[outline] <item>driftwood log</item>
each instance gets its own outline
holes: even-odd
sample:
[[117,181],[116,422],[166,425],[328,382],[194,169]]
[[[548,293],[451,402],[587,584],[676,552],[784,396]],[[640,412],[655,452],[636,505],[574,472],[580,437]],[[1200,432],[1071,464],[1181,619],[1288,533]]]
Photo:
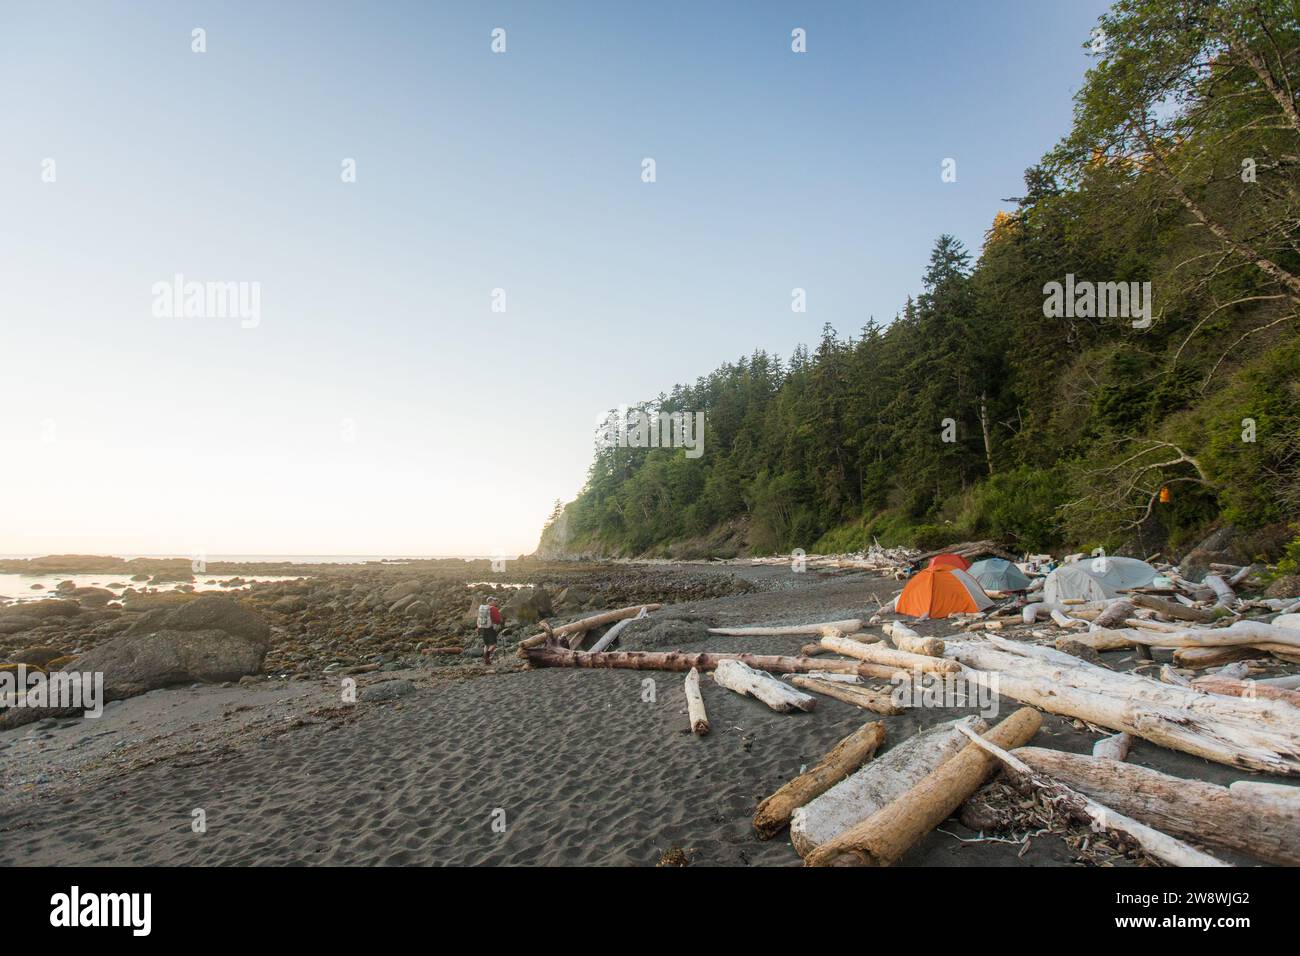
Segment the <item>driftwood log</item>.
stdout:
[[936,768],[959,752],[968,743],[954,727],[959,723],[967,724],[978,733],[987,730],[987,724],[978,717],[965,717],[943,723],[909,737],[792,814],[790,828],[791,842],[801,857],[805,857],[820,845],[830,841],[904,795]]
[[865,644],[842,637],[826,636],[821,639],[822,646],[841,655],[866,662],[885,666],[900,670],[913,670],[936,673],[960,673],[961,667],[956,662],[942,658],[910,653],[876,644]]
[[818,764],[793,779],[759,804],[753,819],[755,829],[760,839],[769,839],[786,826],[795,810],[822,794],[866,763],[884,742],[886,732],[882,722],[868,722],[840,741]]
[[1013,778],[1042,792],[1055,808],[1082,822],[1090,824],[1094,830],[1116,834],[1137,845],[1154,858],[1173,866],[1227,866],[1223,862],[1167,834],[1128,817],[1055,779],[1042,774],[1005,749],[972,733],[972,743],[996,757]]
[[1132,605],[1156,611],[1171,619],[1203,624],[1211,624],[1220,616],[1219,612],[1207,609],[1194,608],[1153,595],[1134,592],[1127,596]]
[[710,728],[700,689],[700,678],[698,669],[693,667],[689,671],[685,679],[684,688],[688,710],[688,719],[692,730],[696,735],[703,736],[709,734]]
[[914,654],[937,657],[941,657],[944,650],[944,642],[940,639],[929,637],[921,637],[918,632],[898,622],[891,622],[883,625],[884,631],[899,650]]
[[[628,618],[637,616],[644,608],[647,612],[660,609],[662,604],[653,603],[649,604],[631,606],[599,614],[550,629],[550,633],[558,637],[565,637]],[[522,657],[527,649],[542,645],[547,641],[548,634],[545,629],[542,633],[523,639],[518,646],[518,655]]]
[[837,621],[832,621],[802,625],[752,626],[732,628],[708,628],[708,634],[720,636],[783,636],[794,635],[819,636],[831,630],[848,633],[860,630],[863,623],[861,619],[848,619]]
[[1068,753],[1026,746],[1012,753],[1034,769],[1129,817],[1173,835],[1237,851],[1267,862],[1291,866],[1300,865],[1300,787],[1280,787],[1289,793],[1277,795],[1176,777],[1152,769],[1105,758]]
[[849,660],[741,653],[620,651],[595,653],[574,651],[558,646],[526,648],[525,658],[533,667],[563,667],[674,671],[685,672],[696,666],[701,672],[714,670],[721,661],[738,660],[753,668],[774,673],[805,673],[820,671],[850,674],[867,678],[908,679],[910,672],[884,666]]
[[816,707],[816,697],[795,690],[762,670],[757,670],[738,660],[727,660],[719,663],[713,673],[715,683],[739,694],[757,699],[776,712],[787,713],[796,710],[811,712]]
[[[636,617],[626,617],[616,623],[592,645],[591,651],[595,652],[602,651],[609,647],[624,629],[634,621],[641,620],[648,616],[647,607],[642,607]],[[587,632],[576,633],[569,642],[571,649],[578,649]]]
[[[914,844],[951,815],[994,771],[998,760],[974,743],[970,743],[954,756],[939,766],[905,793],[865,820],[818,847],[805,857],[805,865],[867,865],[888,866],[898,861]],[[1023,745],[1036,733],[1041,723],[1041,716],[1033,708],[1020,708],[985,735],[997,746],[1008,749]]]
[[998,693],[1054,713],[1081,719],[1116,731],[1125,731],[1164,746],[1229,765],[1270,773],[1300,775],[1300,725],[1291,706],[1277,702],[1223,697],[1163,683],[1135,674],[1113,672],[1043,646],[1014,643],[993,636],[985,641],[949,644],[947,653],[968,666],[965,677]]
[[792,684],[803,689],[824,695],[887,716],[903,714],[906,710],[897,704],[889,692],[843,683],[839,683],[811,677],[796,675],[790,679]]
[[1093,746],[1092,755],[1096,757],[1102,757],[1122,762],[1126,759],[1132,743],[1132,736],[1124,731],[1098,740]]

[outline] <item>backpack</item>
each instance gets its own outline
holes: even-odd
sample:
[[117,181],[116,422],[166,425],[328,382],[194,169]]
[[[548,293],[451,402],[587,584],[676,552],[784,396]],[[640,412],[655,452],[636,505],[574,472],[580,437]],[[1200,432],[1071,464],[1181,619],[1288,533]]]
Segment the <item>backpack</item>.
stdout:
[[492,627],[491,614],[491,609],[489,604],[481,604],[478,609],[477,614],[477,628],[488,628]]

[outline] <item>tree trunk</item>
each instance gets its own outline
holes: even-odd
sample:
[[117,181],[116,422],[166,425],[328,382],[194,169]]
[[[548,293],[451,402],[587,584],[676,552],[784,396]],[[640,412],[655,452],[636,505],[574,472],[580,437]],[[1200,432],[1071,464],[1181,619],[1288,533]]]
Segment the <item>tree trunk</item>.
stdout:
[[839,700],[887,716],[898,715],[905,712],[904,708],[896,704],[889,693],[873,689],[797,675],[791,678],[790,682],[795,686]]
[[700,680],[698,668],[692,667],[687,674],[684,686],[688,709],[688,718],[693,732],[699,736],[707,735],[710,729],[700,689]]
[[1112,672],[1042,646],[1020,645],[1022,656],[997,650],[990,643],[949,645],[948,653],[969,666],[964,675],[1000,694],[1054,713],[1077,718],[1117,731],[1124,731],[1164,746],[1230,765],[1269,773],[1300,774],[1300,726],[1288,704],[1220,697],[1160,683],[1137,675]]
[[[1256,795],[1201,781],[1179,778],[1148,768],[1099,757],[1065,753],[1049,749],[1025,747],[1012,752],[1032,768],[1063,783],[1130,817],[1174,835],[1238,851],[1267,862],[1292,866],[1300,864],[1300,814],[1294,800]],[[1300,788],[1288,787],[1294,794],[1300,796]]]
[[1053,806],[1096,830],[1116,834],[1139,846],[1151,857],[1173,866],[1225,866],[1229,865],[1161,831],[1156,830],[1137,820],[1131,819],[1056,780],[1037,772],[1017,757],[1001,748],[972,734],[974,743],[994,755],[1003,765],[1010,775],[1042,792]]
[[[643,608],[648,612],[660,609],[663,604],[650,604],[631,606],[575,621],[552,629],[552,633],[558,637],[563,637],[628,618],[637,616]],[[542,633],[525,638],[518,646],[517,656],[523,657],[527,649],[544,644],[547,639],[547,633]]]
[[839,742],[817,765],[793,779],[759,804],[753,819],[754,828],[761,839],[769,839],[786,826],[795,810],[827,791],[869,760],[885,740],[885,728],[882,722],[869,722]]
[[812,712],[816,705],[816,698],[793,689],[762,670],[757,670],[738,660],[728,660],[719,663],[713,673],[715,683],[742,695],[752,697],[760,701],[776,712],[787,713],[796,710]]
[[987,729],[985,721],[976,717],[968,717],[942,723],[914,735],[889,749],[884,754],[793,813],[790,826],[791,842],[801,857],[805,857],[820,845],[830,841],[901,797],[940,765],[958,753],[967,742],[955,729],[955,724],[964,722],[980,733]]
[[888,622],[883,625],[883,629],[893,643],[899,650],[914,654],[937,657],[943,656],[945,644],[942,640],[930,637],[921,637],[918,632],[898,622]]
[[730,628],[708,628],[708,634],[722,636],[771,636],[804,635],[820,636],[829,630],[835,630],[845,633],[849,633],[859,630],[863,623],[860,618],[802,625],[761,626]]
[[530,665],[536,667],[565,667],[676,671],[684,672],[695,666],[702,671],[713,671],[722,660],[739,660],[754,668],[776,673],[806,673],[821,671],[856,675],[862,677],[890,680],[910,678],[910,672],[885,666],[838,659],[815,659],[797,656],[761,655],[744,653],[627,651],[623,652],[576,652],[560,647],[534,647],[526,650],[525,656]]
[[992,450],[991,434],[985,393],[981,393],[979,408],[979,413],[988,473],[991,477],[995,471]]
[[[905,793],[868,818],[815,849],[805,859],[805,865],[865,865],[888,866],[900,860],[914,844],[950,816],[991,775],[997,764],[996,759],[972,742],[938,767]],[[1036,733],[1041,723],[1040,714],[1031,708],[1021,708],[985,735],[995,744],[1006,749],[1023,745]]]
[[914,670],[935,673],[959,673],[961,669],[956,662],[941,658],[909,653],[875,644],[865,644],[840,637],[828,636],[822,638],[821,645],[836,653],[867,662],[899,669]]

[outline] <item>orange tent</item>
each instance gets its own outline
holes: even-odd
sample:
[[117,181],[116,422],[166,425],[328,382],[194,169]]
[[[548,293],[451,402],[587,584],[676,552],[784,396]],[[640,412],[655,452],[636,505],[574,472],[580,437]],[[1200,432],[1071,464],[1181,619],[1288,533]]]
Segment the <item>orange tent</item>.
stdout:
[[971,567],[970,562],[960,555],[949,553],[943,553],[932,558],[928,566],[934,568],[954,568],[966,571]]
[[968,613],[982,611],[993,604],[977,581],[962,569],[936,567],[932,565],[918,572],[910,578],[896,603],[896,612],[916,617],[934,619],[943,618],[955,613]]

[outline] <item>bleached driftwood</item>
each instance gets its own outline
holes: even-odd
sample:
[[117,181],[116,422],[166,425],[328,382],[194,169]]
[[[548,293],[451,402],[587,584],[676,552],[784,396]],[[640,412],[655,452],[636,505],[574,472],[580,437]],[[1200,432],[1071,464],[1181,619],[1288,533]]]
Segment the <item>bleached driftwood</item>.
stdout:
[[[660,609],[662,604],[653,603],[642,605],[637,605],[606,612],[556,627],[551,628],[550,633],[557,637],[566,637],[627,618],[637,616],[643,608],[648,612]],[[527,649],[543,645],[547,640],[547,632],[530,636],[520,642],[517,653],[522,657]]]
[[[869,817],[816,848],[805,857],[805,865],[893,865],[920,839],[953,813],[994,771],[998,761],[974,743],[970,743],[955,755],[940,765],[903,794]],[[1041,726],[1041,716],[1033,708],[1020,708],[985,735],[999,747],[1012,748],[1025,744]]]
[[802,625],[786,625],[727,628],[708,628],[708,634],[723,636],[767,636],[812,635],[819,636],[830,630],[836,630],[846,634],[860,630],[863,623],[861,619],[847,619],[839,621],[832,621]]
[[914,654],[937,657],[943,656],[944,642],[940,639],[929,637],[921,637],[918,632],[898,622],[885,623],[882,628],[899,650]]
[[[1035,770],[1019,758],[977,735],[971,734],[972,742],[997,758],[1013,775],[1043,793],[1055,807],[1092,826],[1095,830],[1113,833],[1139,845],[1147,854],[1173,866],[1227,866],[1223,862],[1169,835],[1128,817],[1055,779]],[[1123,768],[1131,765],[1117,764]]]
[[688,718],[692,731],[697,735],[703,736],[709,734],[710,728],[701,693],[699,672],[697,668],[692,667],[685,678],[684,687],[688,711]]
[[[1230,696],[1281,701],[1300,709],[1300,691],[1271,686],[1261,682],[1224,678],[1217,675],[1208,675],[1196,678],[1192,683],[1193,688],[1210,693]],[[1300,711],[1296,717],[1300,721]]]
[[787,825],[794,810],[822,794],[867,762],[884,742],[885,728],[882,722],[869,722],[842,740],[815,766],[791,780],[758,805],[752,822],[760,839],[769,839]]
[[895,703],[890,693],[860,686],[796,675],[789,679],[794,686],[839,700],[884,715],[896,715],[904,713],[904,708]]
[[1012,754],[1040,773],[1081,792],[1112,809],[1166,833],[1241,852],[1267,862],[1291,866],[1300,862],[1300,796],[1300,787],[1268,786],[1287,791],[1284,795],[1175,777],[1149,768],[1113,760],[1026,746]]
[[1129,594],[1128,599],[1132,605],[1156,611],[1172,619],[1208,624],[1216,620],[1219,615],[1214,610],[1193,608],[1177,602],[1164,599],[1155,595],[1136,593]]
[[[603,635],[597,641],[591,648],[591,652],[599,652],[605,650],[618,636],[624,628],[634,621],[645,619],[648,615],[646,607],[642,607],[639,614],[634,617],[625,618],[616,623]],[[576,636],[575,640],[580,643],[582,638]],[[576,644],[571,641],[570,646],[576,648]]]
[[955,729],[956,723],[966,723],[979,733],[987,729],[987,723],[976,717],[965,717],[934,726],[896,745],[855,773],[793,812],[790,827],[791,842],[801,857],[805,857],[818,846],[831,840],[902,796],[941,764],[958,753],[967,743]]
[[1072,618],[1060,611],[1055,609],[1050,612],[1050,617],[1056,625],[1063,628],[1088,627],[1087,622],[1080,619]]
[[761,701],[774,711],[786,713],[796,710],[809,712],[816,708],[816,699],[810,695],[797,691],[765,672],[756,670],[737,660],[726,660],[718,664],[714,671],[714,680],[718,685]]
[[1101,738],[1093,745],[1092,756],[1110,759],[1123,762],[1126,758],[1132,743],[1132,736],[1124,732]]
[[1116,599],[1109,604],[1092,619],[1092,629],[1106,629],[1114,627],[1120,624],[1134,613],[1134,605],[1131,601],[1124,599]]
[[1027,704],[1118,731],[1125,731],[1153,742],[1222,763],[1269,773],[1300,774],[1300,726],[1290,705],[1269,701],[1221,697],[1161,683],[1139,675],[1113,672],[1046,647],[1009,642],[993,636],[985,641],[949,644],[947,654],[966,665],[965,678]]
[[1212,574],[1205,576],[1203,583],[1212,588],[1215,593],[1218,604],[1229,608],[1236,599],[1235,593],[1230,585],[1219,575]]
[[910,653],[876,644],[864,644],[841,637],[826,636],[821,639],[822,646],[839,654],[874,664],[900,669],[906,669],[937,673],[957,673],[961,669],[954,662],[938,657]]

